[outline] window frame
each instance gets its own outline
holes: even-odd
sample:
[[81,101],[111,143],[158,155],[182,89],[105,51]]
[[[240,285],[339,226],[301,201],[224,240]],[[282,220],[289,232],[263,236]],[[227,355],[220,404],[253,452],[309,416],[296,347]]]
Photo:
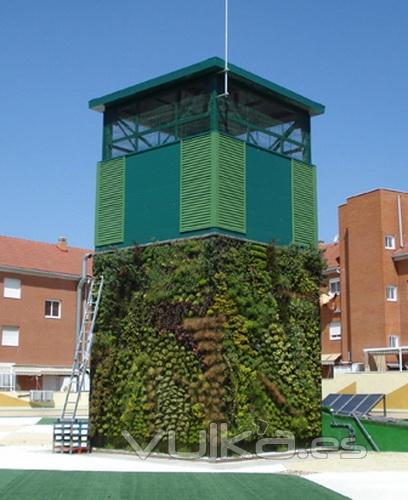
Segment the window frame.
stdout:
[[[388,347],[395,348],[399,348],[400,346],[400,335],[395,334],[392,334],[388,335]],[[396,345],[391,345],[391,339],[396,339]]]
[[[341,292],[340,277],[334,277],[336,278],[331,278],[329,279],[328,288],[329,293],[333,295],[338,294],[342,293]],[[338,284],[338,289],[340,290],[333,292],[331,289],[332,282]]]
[[[22,296],[22,280],[18,278],[7,277],[3,277],[3,298],[15,300],[21,300]],[[10,289],[10,285],[7,287],[6,282],[8,281],[19,282],[18,295],[19,296],[7,295],[6,294],[6,288]],[[12,288],[11,288],[12,290],[16,290]]]
[[[397,302],[398,300],[398,287],[395,285],[387,285],[386,288],[386,300],[389,302]],[[388,293],[392,290],[394,292],[391,294]]]
[[[331,341],[338,341],[342,339],[341,322],[342,321],[336,320],[329,322],[329,337]],[[338,324],[340,333],[338,334],[334,334],[331,332],[331,328],[335,323],[337,326]]]
[[[46,299],[44,303],[44,315],[45,319],[61,319],[62,317],[62,301],[59,299]],[[54,314],[48,315],[46,314],[46,310],[48,301],[49,302],[51,303],[51,314],[53,311],[53,303],[58,303],[58,316],[52,315]]]
[[[4,347],[19,347],[20,345],[20,328],[19,326],[11,325],[2,325],[1,328],[1,346]],[[16,343],[4,343],[4,333],[7,328],[10,332],[14,330],[17,335],[16,336]]]
[[[384,248],[388,250],[395,250],[396,246],[396,243],[395,236],[391,234],[386,234],[384,237]],[[391,245],[387,245],[387,240],[388,238],[391,239]]]

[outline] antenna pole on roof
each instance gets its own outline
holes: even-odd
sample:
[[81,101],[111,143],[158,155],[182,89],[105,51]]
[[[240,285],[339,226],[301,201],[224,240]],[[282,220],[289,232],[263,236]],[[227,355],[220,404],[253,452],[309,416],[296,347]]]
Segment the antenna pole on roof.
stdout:
[[228,0],[225,0],[225,58],[224,79],[224,95],[227,96],[229,95],[228,82],[228,70],[229,72],[228,63],[228,27],[229,29],[228,22],[228,15],[229,11],[228,6]]

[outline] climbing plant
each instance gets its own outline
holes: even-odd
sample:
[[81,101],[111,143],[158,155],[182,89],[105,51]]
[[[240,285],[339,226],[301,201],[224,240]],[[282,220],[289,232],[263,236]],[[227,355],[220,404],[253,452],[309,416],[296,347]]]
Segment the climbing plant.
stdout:
[[322,277],[323,263],[319,252],[313,249],[266,246],[218,236],[120,250],[96,255],[93,269],[96,275],[103,274],[106,283],[99,313],[92,356],[91,422],[95,444],[117,447],[126,446],[121,433],[125,429],[140,443],[147,443],[157,431],[175,431],[178,443],[185,449],[193,449],[198,442],[200,430],[208,430],[211,423],[227,423],[231,435],[249,431],[254,441],[261,421],[264,436],[274,436],[277,430],[289,430],[302,440],[314,439],[320,431],[320,339],[318,293]]

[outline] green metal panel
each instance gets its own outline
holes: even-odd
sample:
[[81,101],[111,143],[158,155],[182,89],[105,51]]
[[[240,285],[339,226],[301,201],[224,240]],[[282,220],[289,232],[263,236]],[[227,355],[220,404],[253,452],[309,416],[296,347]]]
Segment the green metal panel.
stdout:
[[138,244],[175,239],[180,237],[179,228],[179,196],[180,186],[179,179],[180,157],[180,144],[176,143],[151,150],[130,155],[126,157],[126,185],[125,238],[123,246],[130,246]]
[[315,167],[250,145],[215,132],[174,144],[100,163],[98,167],[98,182],[96,244],[99,249],[112,245],[125,246],[218,232],[235,235],[266,243],[273,241],[281,245],[295,243],[303,245],[316,243],[316,212]]
[[292,240],[292,217],[291,194],[291,161],[284,157],[251,145],[246,145],[246,190],[247,222],[247,238],[253,240],[267,243],[274,242],[281,245],[289,245]]
[[97,180],[96,213],[95,242],[97,246],[116,244],[123,242],[124,238],[124,214],[125,192],[125,158],[119,158],[108,161],[99,162],[97,168]]
[[216,158],[218,163],[218,194],[217,198],[218,214],[217,227],[241,233],[246,233],[246,172],[245,143],[217,133],[215,139],[218,143]]
[[214,204],[213,194],[217,180],[213,167],[214,161],[212,153],[212,139],[213,133],[208,135],[202,136],[186,140],[181,142],[180,183],[180,232],[191,231],[208,228],[214,225],[216,216]]
[[315,166],[304,163],[296,160],[292,160],[292,188],[293,210],[293,243],[300,245],[311,245],[315,246],[317,243],[317,207]]

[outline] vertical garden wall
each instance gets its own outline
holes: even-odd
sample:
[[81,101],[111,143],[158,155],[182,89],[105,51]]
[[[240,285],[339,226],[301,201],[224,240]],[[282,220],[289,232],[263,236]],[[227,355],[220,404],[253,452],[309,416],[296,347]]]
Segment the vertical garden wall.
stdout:
[[318,293],[322,269],[321,255],[315,250],[259,245],[219,236],[203,239],[193,239],[165,244],[130,248],[96,255],[94,271],[98,275],[103,273],[106,283],[97,323],[91,370],[91,420],[94,443],[100,446],[124,447],[126,443],[120,434],[126,429],[140,444],[147,443],[157,431],[175,431],[178,445],[186,449],[196,449],[200,430],[208,430],[210,423],[227,423],[231,435],[251,431],[250,441],[256,439],[260,421],[267,427],[264,436],[274,436],[277,430],[292,431],[299,440],[309,440],[320,435],[320,339]]

